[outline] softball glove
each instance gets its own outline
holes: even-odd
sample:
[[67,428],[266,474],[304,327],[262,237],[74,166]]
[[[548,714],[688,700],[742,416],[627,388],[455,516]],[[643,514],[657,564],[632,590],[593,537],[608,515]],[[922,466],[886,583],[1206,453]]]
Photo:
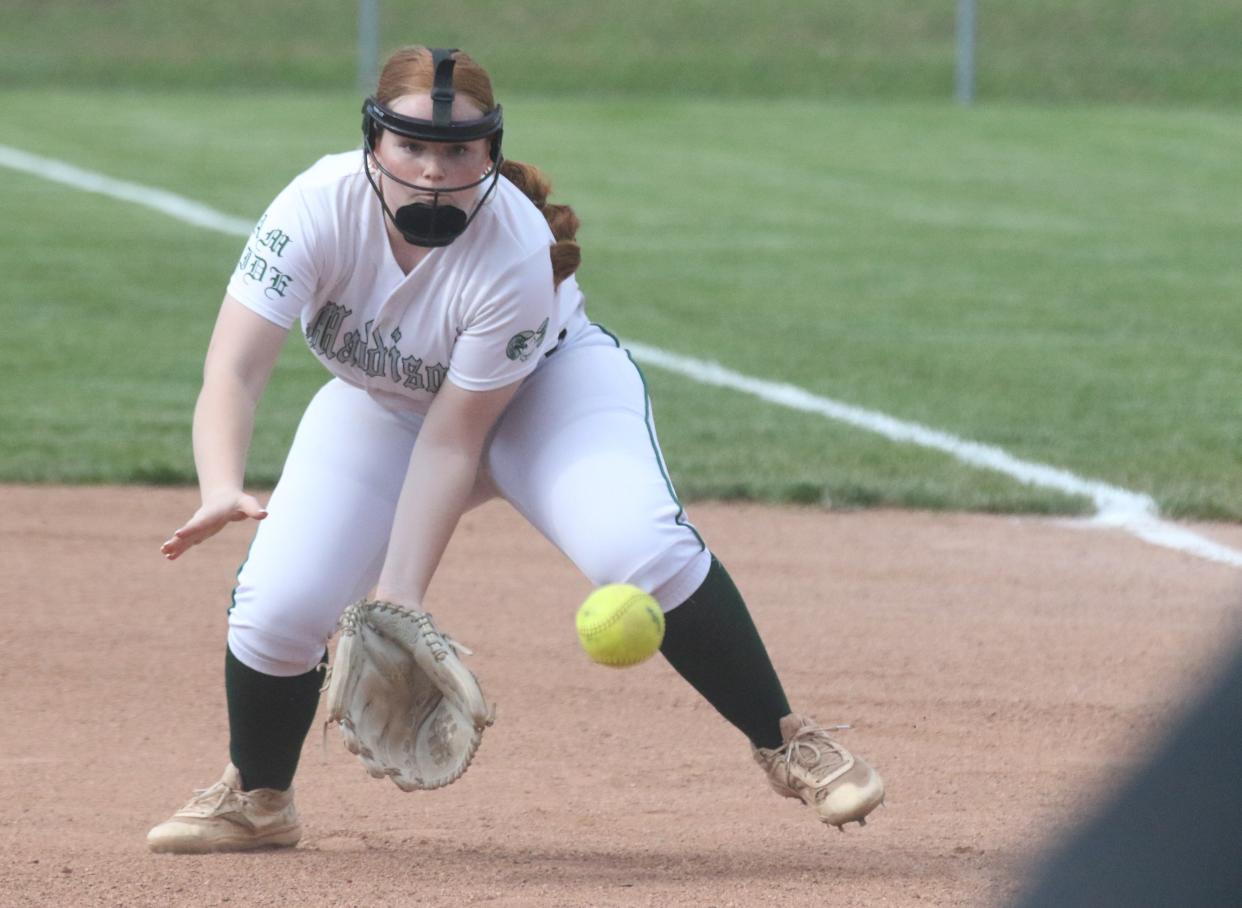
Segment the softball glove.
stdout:
[[341,634],[327,687],[327,723],[340,725],[346,748],[358,756],[370,775],[379,778],[388,777],[404,791],[439,788],[457,780],[467,769],[479,745],[483,730],[495,720],[474,674],[462,662],[458,655],[469,651],[439,632],[428,613],[382,601],[364,600],[347,607],[340,621]]

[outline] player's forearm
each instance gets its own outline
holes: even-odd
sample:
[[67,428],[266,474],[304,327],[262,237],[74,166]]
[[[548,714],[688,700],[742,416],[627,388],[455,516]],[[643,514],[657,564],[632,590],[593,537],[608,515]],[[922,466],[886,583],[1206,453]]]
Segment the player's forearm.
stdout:
[[253,431],[256,402],[240,382],[217,376],[205,382],[196,405],[193,423],[193,447],[200,490],[204,501],[218,495],[227,495],[241,490],[244,482],[246,460]]
[[424,444],[421,439],[415,446],[398,503],[389,545],[376,590],[377,598],[405,605],[420,605],[430,582],[468,500],[476,479],[481,450],[471,450],[449,445]]

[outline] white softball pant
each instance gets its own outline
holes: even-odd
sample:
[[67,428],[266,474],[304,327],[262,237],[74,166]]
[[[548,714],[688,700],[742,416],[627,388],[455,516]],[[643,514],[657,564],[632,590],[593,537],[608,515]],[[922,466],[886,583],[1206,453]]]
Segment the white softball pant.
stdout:
[[[476,500],[498,495],[507,501],[579,568],[593,585],[626,581],[651,592],[666,611],[682,603],[703,583],[711,557],[677,501],[658,446],[645,387],[638,369],[611,336],[594,326],[546,359],[524,383],[497,424],[485,451]],[[281,476],[239,575],[229,619],[228,645],[238,659],[255,670],[281,677],[301,674],[316,666],[345,606],[372,591],[379,577],[408,461],[421,424],[421,416],[385,406],[360,389],[334,378],[316,394],[301,421]]]

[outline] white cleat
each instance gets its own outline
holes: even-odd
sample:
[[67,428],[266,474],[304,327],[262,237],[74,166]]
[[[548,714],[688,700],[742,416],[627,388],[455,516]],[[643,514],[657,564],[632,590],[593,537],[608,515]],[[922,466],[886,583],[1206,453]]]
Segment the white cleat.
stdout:
[[187,854],[242,851],[264,848],[291,847],[300,840],[302,830],[293,803],[293,790],[257,789],[250,791],[241,790],[240,773],[230,764],[219,782],[208,788],[196,792],[194,797],[168,820],[154,827],[147,836],[148,847],[153,852]]
[[771,787],[782,796],[799,799],[812,808],[824,824],[835,826],[843,832],[846,823],[857,822],[864,827],[867,815],[884,801],[884,787],[881,778],[866,762],[852,754],[829,736],[828,731],[809,719],[791,713],[781,720],[780,726],[784,745],[775,749],[754,748],[755,761],[767,772]]

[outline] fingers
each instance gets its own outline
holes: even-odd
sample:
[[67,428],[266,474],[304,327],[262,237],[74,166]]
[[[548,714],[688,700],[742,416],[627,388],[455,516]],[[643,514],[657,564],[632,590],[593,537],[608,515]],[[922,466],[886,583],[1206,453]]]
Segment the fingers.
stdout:
[[160,548],[161,554],[169,561],[175,560],[193,544],[175,536],[163,543]]
[[229,523],[249,519],[261,520],[266,518],[268,512],[251,496],[242,496],[237,502],[226,509],[203,507],[168,539],[163,542],[160,548],[161,554],[169,561],[175,560],[187,550],[213,536]]
[[161,545],[161,553],[169,560],[174,560],[190,548],[209,537],[219,530],[219,526],[213,527],[192,521],[175,531],[173,535]]

